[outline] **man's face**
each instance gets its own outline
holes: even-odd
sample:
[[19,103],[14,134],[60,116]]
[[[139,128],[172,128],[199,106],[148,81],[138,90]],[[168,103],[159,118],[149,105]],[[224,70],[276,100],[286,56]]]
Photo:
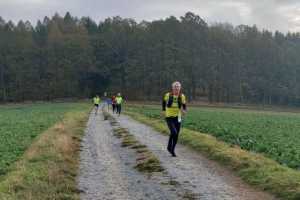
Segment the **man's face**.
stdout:
[[173,89],[173,93],[178,94],[180,92],[181,86],[179,85],[175,85],[171,88]]

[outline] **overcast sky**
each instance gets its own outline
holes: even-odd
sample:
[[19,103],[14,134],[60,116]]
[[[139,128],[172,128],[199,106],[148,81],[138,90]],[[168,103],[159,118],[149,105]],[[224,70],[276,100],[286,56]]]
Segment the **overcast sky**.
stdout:
[[80,17],[83,16],[89,16],[98,22],[108,17],[119,15],[119,16],[133,18],[138,21],[145,19],[149,21],[152,20],[165,18],[171,15],[178,17],[184,15],[187,11],[191,11],[201,16],[207,23],[220,22],[228,22],[235,25],[242,24],[252,25],[255,24],[261,29],[266,29],[274,31],[279,30],[283,32],[292,31],[300,31],[300,0],[0,0],[0,16],[7,21],[12,20],[16,22],[21,19],[31,21],[34,25],[38,19],[42,19],[46,16],[53,16],[56,11],[63,16],[68,10],[74,16]]

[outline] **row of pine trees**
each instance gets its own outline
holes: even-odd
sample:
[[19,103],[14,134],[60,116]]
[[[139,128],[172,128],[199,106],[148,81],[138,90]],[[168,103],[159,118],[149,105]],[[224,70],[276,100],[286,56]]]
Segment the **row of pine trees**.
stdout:
[[164,92],[170,89],[170,84],[177,79],[182,82],[184,91],[189,100],[207,100],[211,102],[232,102],[270,104],[300,105],[300,33],[290,33],[272,32],[265,30],[260,30],[255,26],[248,26],[244,25],[234,26],[230,24],[218,23],[208,25],[202,18],[189,12],[179,18],[171,16],[161,20],[136,22],[135,20],[118,17],[108,18],[98,23],[88,17],[76,18],[67,13],[64,17],[56,14],[51,18],[46,17],[34,26],[28,21],[15,23],[0,18],[0,102],[11,102],[31,100],[50,100],[58,98],[89,97],[107,91],[111,93],[121,92],[127,99],[144,100],[159,100]]

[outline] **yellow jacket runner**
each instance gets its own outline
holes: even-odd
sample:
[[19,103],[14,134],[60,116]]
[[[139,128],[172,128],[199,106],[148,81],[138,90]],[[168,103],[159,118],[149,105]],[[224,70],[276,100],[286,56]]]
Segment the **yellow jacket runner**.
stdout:
[[93,99],[95,106],[96,104],[99,105],[100,103],[100,98],[98,97],[94,97]]
[[120,96],[117,96],[116,99],[116,104],[120,104],[118,105],[122,104],[123,100],[124,99]]
[[177,96],[172,94],[172,93],[169,92],[165,94],[163,98],[162,109],[164,112],[165,110],[165,116],[168,117],[176,117],[181,116],[181,109],[182,107],[185,111],[186,109],[186,98],[184,94],[181,94]]

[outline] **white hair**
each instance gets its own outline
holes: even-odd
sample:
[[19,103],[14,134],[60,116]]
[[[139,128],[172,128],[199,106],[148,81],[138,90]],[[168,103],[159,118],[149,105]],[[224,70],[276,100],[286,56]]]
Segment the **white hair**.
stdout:
[[172,83],[172,87],[178,86],[181,87],[181,83],[178,81],[176,81]]

